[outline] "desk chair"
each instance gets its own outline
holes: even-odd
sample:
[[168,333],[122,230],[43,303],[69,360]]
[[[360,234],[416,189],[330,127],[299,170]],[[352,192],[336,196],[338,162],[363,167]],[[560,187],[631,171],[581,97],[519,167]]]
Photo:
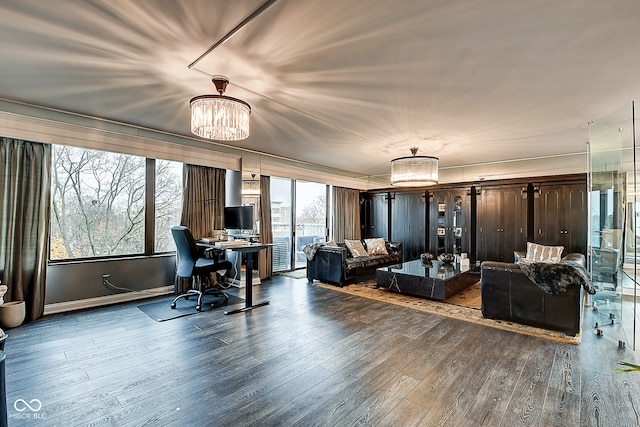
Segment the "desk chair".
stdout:
[[198,295],[196,310],[201,312],[202,306],[202,299],[205,294],[212,294],[225,296],[224,305],[228,304],[228,296],[220,290],[214,287],[206,288],[205,284],[209,281],[211,273],[216,273],[219,279],[232,269],[232,264],[228,261],[220,261],[215,258],[206,258],[205,255],[207,251],[215,249],[207,245],[198,245],[187,227],[181,226],[176,226],[171,228],[172,235],[176,244],[177,254],[177,278],[186,278],[192,280],[192,284],[191,289],[175,298],[170,305],[172,309],[176,309],[176,301],[182,298],[188,299],[192,295]]

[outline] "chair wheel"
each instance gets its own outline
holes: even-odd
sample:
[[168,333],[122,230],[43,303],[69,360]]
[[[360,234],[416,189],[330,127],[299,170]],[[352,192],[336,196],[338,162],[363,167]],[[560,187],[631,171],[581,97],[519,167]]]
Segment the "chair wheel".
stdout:
[[170,309],[175,309],[176,307],[176,303],[174,302],[172,302],[170,306],[172,308]]
[[202,312],[202,307],[199,305],[198,305],[194,308],[196,308],[196,310],[200,312],[201,310]]

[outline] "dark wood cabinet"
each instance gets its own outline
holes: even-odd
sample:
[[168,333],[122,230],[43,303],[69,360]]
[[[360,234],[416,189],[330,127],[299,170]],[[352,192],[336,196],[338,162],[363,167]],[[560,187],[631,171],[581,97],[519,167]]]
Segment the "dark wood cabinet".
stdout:
[[424,191],[418,192],[404,192],[392,193],[391,198],[391,240],[403,243],[403,260],[407,261],[411,260],[418,259],[421,254],[425,252],[427,231],[426,226],[426,195]]
[[510,262],[514,260],[513,254],[515,250],[526,250],[527,232],[527,186],[515,185],[513,186],[504,186],[486,187],[479,189],[477,197],[477,259],[481,261],[485,260]]
[[586,254],[588,219],[586,174],[575,174],[558,176],[510,179],[456,184],[446,184],[416,189],[383,189],[365,193],[363,197],[363,237],[382,237],[403,243],[404,260],[418,259],[422,252],[443,253],[468,253],[472,262],[487,260],[513,262],[513,251],[525,250],[527,241],[548,245],[564,245],[565,253],[576,252]]
[[470,252],[471,198],[470,189],[465,187],[459,189],[437,190],[429,194],[429,251],[435,254],[448,253],[458,254]]
[[537,243],[548,245],[564,245],[564,253],[575,252],[586,254],[587,242],[587,214],[588,210],[587,201],[586,181],[556,183],[552,182],[534,185],[534,233],[533,240]]
[[362,204],[362,238],[372,238],[381,237],[389,240],[389,193],[370,193],[363,197]]

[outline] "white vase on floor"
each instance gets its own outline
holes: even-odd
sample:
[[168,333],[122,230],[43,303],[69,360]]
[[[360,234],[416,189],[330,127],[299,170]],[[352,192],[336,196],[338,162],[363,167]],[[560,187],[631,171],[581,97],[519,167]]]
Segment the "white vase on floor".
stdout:
[[0,306],[0,323],[2,327],[8,329],[16,327],[21,325],[24,321],[26,313],[25,301],[13,301],[11,302],[6,302]]

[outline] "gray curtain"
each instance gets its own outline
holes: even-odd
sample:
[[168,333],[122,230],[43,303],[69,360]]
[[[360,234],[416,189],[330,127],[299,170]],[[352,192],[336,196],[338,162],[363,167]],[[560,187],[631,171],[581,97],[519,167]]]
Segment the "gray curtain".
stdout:
[[[260,235],[260,241],[263,243],[273,243],[272,220],[271,215],[270,176],[260,176],[260,227],[259,231]],[[273,247],[268,247],[268,248],[259,252],[259,274],[261,279],[271,278],[273,267],[272,263],[273,255]]]
[[225,182],[226,170],[196,165],[185,164],[183,170],[183,202],[181,224],[189,228],[195,239],[201,238],[213,235],[213,230],[223,229],[225,198]]
[[42,316],[44,311],[46,276],[49,242],[49,225],[51,190],[51,145],[0,137],[0,280],[9,287],[4,301],[26,301],[26,320],[33,320]]
[[332,232],[333,240],[340,243],[346,239],[352,239],[359,240],[361,235],[360,218],[360,209],[359,190],[350,189],[341,187],[334,187],[333,192],[333,228]]

